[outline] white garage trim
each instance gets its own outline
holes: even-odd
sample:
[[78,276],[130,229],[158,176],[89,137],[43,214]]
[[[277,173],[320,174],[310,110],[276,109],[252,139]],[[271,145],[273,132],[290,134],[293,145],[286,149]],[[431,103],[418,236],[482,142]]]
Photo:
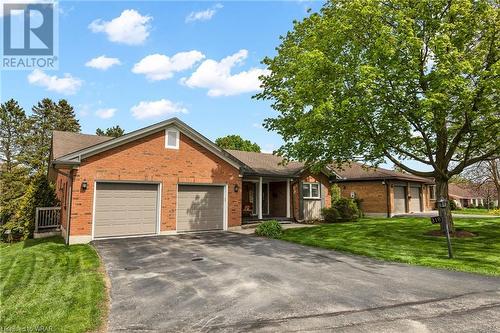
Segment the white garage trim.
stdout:
[[111,238],[115,239],[122,238],[127,238],[142,237],[155,236],[160,234],[161,222],[161,209],[162,187],[162,183],[157,181],[151,181],[129,180],[95,180],[94,183],[93,193],[92,224],[91,240],[95,240],[95,218],[96,206],[97,184],[100,183],[112,183],[135,184],[152,184],[158,186],[157,197],[157,214],[156,229],[154,234],[136,235],[119,236],[111,237],[100,237],[96,239],[104,239]]
[[[223,211],[223,230],[226,231],[228,230],[228,208],[229,210],[228,203],[228,185],[223,183],[195,183],[183,182],[181,183],[177,183],[176,188],[176,227],[175,232],[178,232],[177,224],[178,220],[178,215],[179,209],[178,211],[179,193],[179,187],[184,185],[189,186],[208,186],[223,187],[223,200],[224,204]],[[195,232],[211,232],[209,231],[190,231],[190,233]]]

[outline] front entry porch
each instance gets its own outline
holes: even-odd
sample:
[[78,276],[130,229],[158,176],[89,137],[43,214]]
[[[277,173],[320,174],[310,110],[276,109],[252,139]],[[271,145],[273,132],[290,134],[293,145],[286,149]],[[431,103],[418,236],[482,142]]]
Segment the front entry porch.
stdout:
[[242,188],[242,218],[243,224],[248,223],[252,223],[263,220],[275,219],[279,221],[291,221],[291,191],[290,187],[291,179],[287,178],[274,178],[254,177],[243,179]]

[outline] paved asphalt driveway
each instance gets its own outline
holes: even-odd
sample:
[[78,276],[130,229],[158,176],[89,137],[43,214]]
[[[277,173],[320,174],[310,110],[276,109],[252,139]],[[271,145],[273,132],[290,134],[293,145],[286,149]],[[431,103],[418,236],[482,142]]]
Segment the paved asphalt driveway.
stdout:
[[500,332],[500,279],[391,263],[283,242],[227,232],[95,241],[95,245],[103,259],[112,284],[109,332],[173,332],[186,331],[243,332],[252,331],[275,332],[279,331],[398,332]]

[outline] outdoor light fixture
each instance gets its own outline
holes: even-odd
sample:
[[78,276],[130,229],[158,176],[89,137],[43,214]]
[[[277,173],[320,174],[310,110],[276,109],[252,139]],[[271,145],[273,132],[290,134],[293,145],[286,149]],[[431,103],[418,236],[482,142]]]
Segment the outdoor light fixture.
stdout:
[[239,190],[239,186],[240,185],[236,184],[234,186],[234,192],[238,192]]
[[446,208],[447,206],[448,200],[447,200],[443,198],[441,198],[441,199],[437,201],[438,207],[441,208]]
[[84,190],[84,191],[88,188],[88,184],[86,180],[84,179],[81,185],[82,190]]

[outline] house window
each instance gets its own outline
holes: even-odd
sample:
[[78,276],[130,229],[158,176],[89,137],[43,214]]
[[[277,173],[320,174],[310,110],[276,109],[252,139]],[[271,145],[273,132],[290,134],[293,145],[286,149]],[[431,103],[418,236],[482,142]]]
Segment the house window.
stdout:
[[165,147],[171,149],[178,149],[179,147],[179,132],[177,129],[171,128],[165,130],[165,138],[166,136],[165,143]]
[[320,184],[318,183],[303,183],[302,188],[302,194],[303,198],[308,199],[319,199],[320,197],[320,192],[319,188]]
[[436,196],[436,192],[435,185],[429,185],[429,196],[431,200],[435,200]]

